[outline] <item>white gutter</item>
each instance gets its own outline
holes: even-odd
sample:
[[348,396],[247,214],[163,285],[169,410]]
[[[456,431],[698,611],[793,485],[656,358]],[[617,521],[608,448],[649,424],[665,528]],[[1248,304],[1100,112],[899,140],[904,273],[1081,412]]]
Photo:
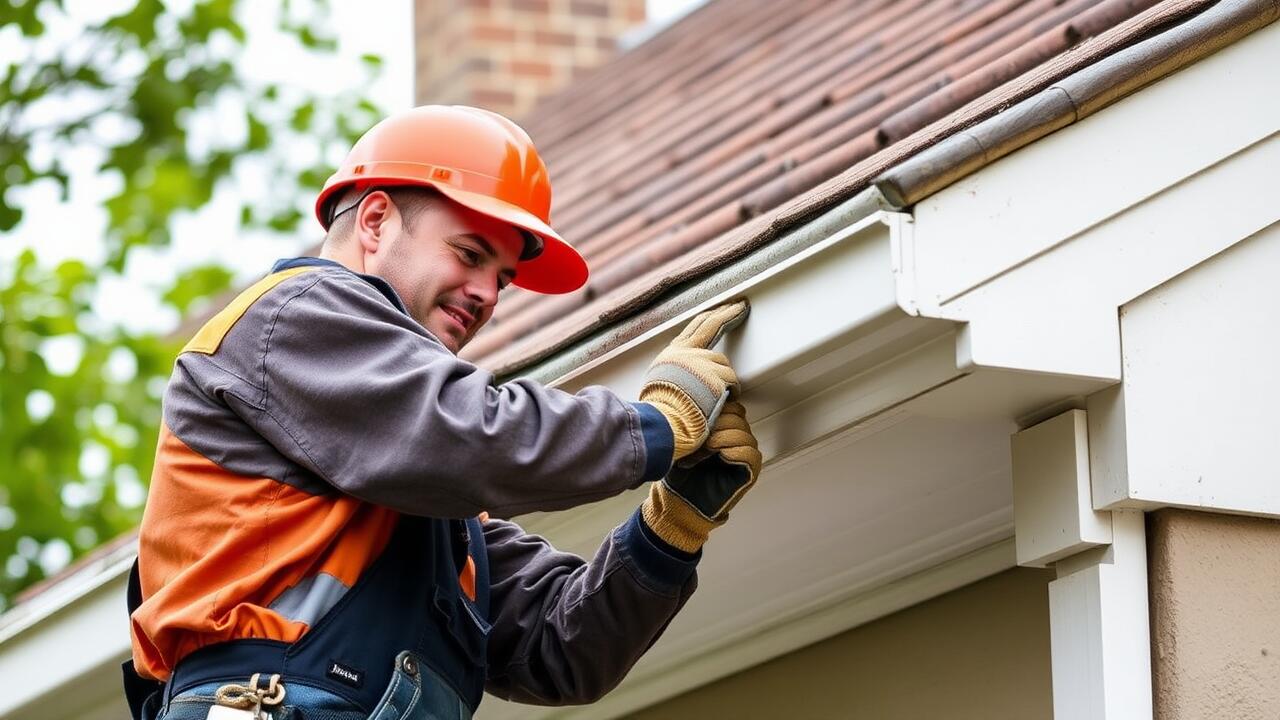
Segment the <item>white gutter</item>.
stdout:
[[[694,314],[734,298],[747,296],[753,308],[747,322],[723,343],[741,377],[750,415],[767,462],[773,462],[857,420],[863,420],[908,398],[869,392],[866,383],[883,384],[886,375],[915,376],[912,385],[920,391],[957,377],[953,352],[946,342],[933,342],[953,332],[956,324],[912,317],[901,307],[898,286],[903,266],[901,251],[912,220],[908,214],[885,211],[879,192],[871,188],[761,250],[714,273],[646,311],[530,369],[524,375],[571,391],[590,384],[604,384],[625,397],[636,397],[648,362]],[[841,383],[876,368],[890,358],[925,345],[931,350],[870,374],[858,387],[840,387]],[[804,423],[800,415],[811,416],[814,404],[797,406],[805,399],[841,407],[819,424]],[[612,338],[629,335],[631,326],[649,328],[631,340],[611,347]]]
[[5,691],[0,694],[0,719],[78,717],[119,717],[124,708],[119,665],[129,654],[129,634],[125,596],[128,572],[136,553],[136,539],[121,546],[0,617],[0,673]]

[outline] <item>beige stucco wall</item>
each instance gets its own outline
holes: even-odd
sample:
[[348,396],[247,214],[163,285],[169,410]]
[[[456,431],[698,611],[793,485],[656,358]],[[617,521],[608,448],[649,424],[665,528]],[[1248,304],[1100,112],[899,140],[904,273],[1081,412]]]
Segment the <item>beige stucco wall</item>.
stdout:
[[1157,720],[1199,720],[1205,718],[1244,720],[1280,718],[1280,521],[1191,511],[1166,509],[1148,515],[1148,528],[1155,712]]
[[837,718],[987,720],[992,718],[1045,719],[1052,718],[1047,588],[1052,572],[1020,568],[1010,570],[677,697],[632,716],[638,720],[705,720],[709,718]]

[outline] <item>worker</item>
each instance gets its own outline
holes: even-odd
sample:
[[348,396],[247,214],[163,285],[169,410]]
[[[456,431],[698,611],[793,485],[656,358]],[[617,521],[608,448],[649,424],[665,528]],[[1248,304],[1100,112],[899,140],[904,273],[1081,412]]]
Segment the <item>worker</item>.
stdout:
[[[693,591],[702,545],[760,473],[760,455],[737,396],[738,380],[726,356],[710,348],[748,312],[744,301],[702,312],[654,359],[636,403],[596,386],[571,394],[525,379],[504,383],[456,355],[489,319],[505,285],[543,293],[568,293],[586,282],[587,264],[549,225],[550,186],[546,169],[525,132],[501,115],[469,107],[424,106],[392,115],[364,134],[318,196],[316,212],[327,233],[319,256],[284,260],[204,325],[180,352],[166,392],[158,448],[130,591],[133,653],[125,668],[126,691],[136,718],[470,718],[486,691],[513,701],[542,704],[588,703],[612,689],[659,636]],[[596,501],[651,482],[640,508],[608,535],[590,561],[560,551],[504,518]]]

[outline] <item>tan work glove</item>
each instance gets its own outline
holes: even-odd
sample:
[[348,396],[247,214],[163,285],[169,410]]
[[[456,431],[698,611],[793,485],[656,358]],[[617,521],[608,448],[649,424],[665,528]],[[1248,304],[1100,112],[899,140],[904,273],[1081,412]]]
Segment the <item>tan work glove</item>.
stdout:
[[741,323],[750,311],[746,300],[740,300],[711,309],[695,316],[680,334],[657,356],[647,372],[639,400],[651,404],[663,414],[672,428],[676,460],[689,455],[702,446],[717,415],[732,393],[736,392],[738,381],[736,374],[725,355],[710,349],[729,330]]
[[730,510],[755,483],[760,473],[762,458],[755,438],[745,417],[745,410],[741,403],[734,401],[725,404],[704,447],[710,454],[697,461],[691,460],[675,465],[664,480],[652,483],[649,495],[642,504],[642,517],[651,530],[670,545],[685,552],[694,553],[705,543],[711,530],[725,523]]

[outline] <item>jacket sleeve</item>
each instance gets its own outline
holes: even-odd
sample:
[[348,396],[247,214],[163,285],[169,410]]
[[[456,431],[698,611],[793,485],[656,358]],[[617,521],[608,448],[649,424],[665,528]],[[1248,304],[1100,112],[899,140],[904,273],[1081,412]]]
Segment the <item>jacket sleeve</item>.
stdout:
[[459,358],[358,276],[337,271],[308,273],[287,281],[251,308],[212,357],[192,358],[190,362],[223,362],[240,381],[208,391],[222,393],[224,402],[285,456],[347,494],[406,513],[437,517],[469,517],[485,510],[497,516],[566,508],[607,497],[663,475],[671,464],[671,430],[653,406],[624,402],[606,388],[592,387],[572,395],[524,379],[496,386],[493,375]]
[[591,561],[556,550],[540,536],[528,534],[511,522],[491,520],[484,523],[491,579],[491,633],[489,638],[487,691],[501,698],[529,704],[554,705],[592,703],[616,686],[641,656],[656,641],[696,588],[696,567],[699,557],[669,547],[645,528],[638,511],[606,538]]

